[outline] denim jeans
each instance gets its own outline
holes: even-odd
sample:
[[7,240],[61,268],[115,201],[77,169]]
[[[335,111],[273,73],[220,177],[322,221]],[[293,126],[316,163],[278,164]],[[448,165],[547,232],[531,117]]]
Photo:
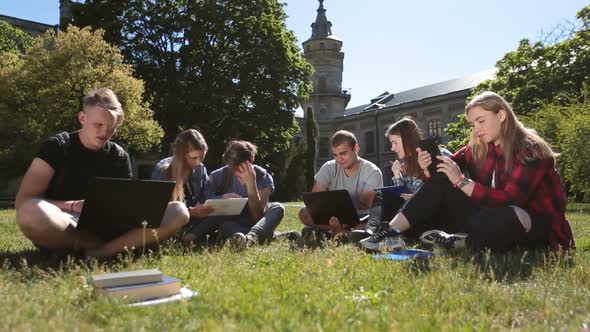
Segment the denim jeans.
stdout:
[[212,236],[218,230],[218,240],[223,241],[230,237],[234,234],[239,232],[256,236],[260,242],[271,241],[274,231],[282,220],[285,210],[284,206],[280,203],[276,202],[272,202],[267,205],[262,218],[254,224],[249,216],[213,216],[205,218],[191,228],[188,232],[197,235],[196,242],[205,243],[207,235]]

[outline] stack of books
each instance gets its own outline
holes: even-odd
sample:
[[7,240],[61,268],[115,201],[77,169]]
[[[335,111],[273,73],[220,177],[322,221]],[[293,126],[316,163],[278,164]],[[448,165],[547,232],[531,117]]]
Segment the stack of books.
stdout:
[[181,280],[165,275],[157,269],[150,269],[93,275],[90,280],[94,287],[94,294],[97,296],[106,296],[131,302],[139,302],[144,301],[146,305],[151,303],[156,304],[193,296],[197,294],[185,288],[181,288]]

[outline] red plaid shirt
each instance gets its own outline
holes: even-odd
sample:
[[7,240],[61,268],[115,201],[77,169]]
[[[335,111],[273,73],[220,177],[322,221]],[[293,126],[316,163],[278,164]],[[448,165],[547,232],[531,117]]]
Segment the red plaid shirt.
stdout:
[[[515,205],[524,209],[532,215],[545,215],[551,218],[550,245],[552,250],[575,248],[573,235],[569,224],[565,217],[565,194],[553,159],[551,158],[523,163],[517,158],[511,171],[507,171],[504,160],[504,156],[500,147],[490,143],[485,161],[478,168],[474,160],[470,146],[464,147],[455,153],[451,158],[456,161],[463,171],[467,170],[471,179],[475,180],[475,187],[470,198],[485,207],[498,207],[510,205]],[[495,188],[491,188],[494,171],[495,173]]]

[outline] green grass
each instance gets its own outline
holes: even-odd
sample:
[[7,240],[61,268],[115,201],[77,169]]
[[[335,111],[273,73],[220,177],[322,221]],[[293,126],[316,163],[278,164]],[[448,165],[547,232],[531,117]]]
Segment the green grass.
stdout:
[[[329,244],[321,249],[293,247],[285,241],[252,248],[240,253],[234,253],[224,247],[195,252],[176,245],[163,249],[160,253],[136,258],[125,257],[115,262],[87,264],[68,262],[58,267],[46,265],[29,242],[19,232],[14,222],[14,210],[0,210],[0,304],[3,314],[0,323],[0,330],[225,330],[299,330],[303,331],[378,330],[560,330],[582,331],[584,324],[590,325],[590,205],[570,204],[567,216],[575,231],[578,249],[565,257],[522,252],[503,255],[482,254],[475,257],[466,253],[449,256],[440,255],[425,261],[394,262],[374,259],[354,247]],[[178,277],[192,289],[200,292],[200,296],[187,301],[146,308],[130,308],[120,303],[94,298],[86,279],[92,273],[156,267],[168,274]],[[295,207],[289,207],[280,229],[299,229]]]

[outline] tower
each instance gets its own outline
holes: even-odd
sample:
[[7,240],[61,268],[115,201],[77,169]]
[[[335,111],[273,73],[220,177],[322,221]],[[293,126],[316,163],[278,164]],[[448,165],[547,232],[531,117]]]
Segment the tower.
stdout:
[[330,123],[334,118],[342,116],[351,96],[347,91],[342,91],[342,84],[343,64],[344,54],[341,50],[343,42],[333,35],[331,29],[332,25],[326,16],[326,10],[323,5],[324,0],[319,0],[319,5],[315,22],[311,24],[312,30],[312,36],[303,43],[304,57],[315,67],[315,72],[311,79],[313,83],[313,90],[309,100],[305,101],[302,105],[305,114],[311,108],[320,128],[320,133],[323,132],[323,123]]

